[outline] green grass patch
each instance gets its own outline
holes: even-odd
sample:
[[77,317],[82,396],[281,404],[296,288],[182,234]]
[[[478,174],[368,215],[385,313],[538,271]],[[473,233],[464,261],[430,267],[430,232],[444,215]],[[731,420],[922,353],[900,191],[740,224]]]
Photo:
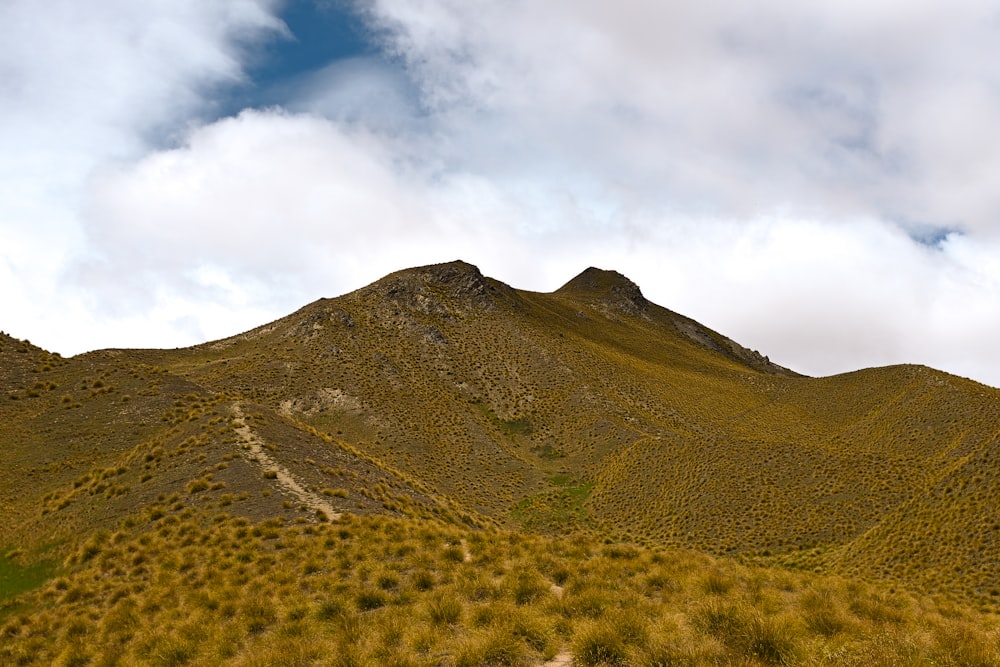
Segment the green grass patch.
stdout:
[[526,416],[522,416],[507,420],[502,419],[490,408],[481,401],[476,401],[474,404],[477,408],[500,432],[509,437],[517,435],[529,435],[533,433],[534,428],[530,418]]
[[546,460],[552,460],[565,458],[566,454],[559,449],[547,443],[541,445],[533,446],[530,450],[540,458]]
[[531,420],[527,417],[520,417],[509,420],[500,420],[500,430],[505,434],[509,436],[520,435],[530,435],[533,431],[533,426]]
[[23,565],[14,556],[14,552],[8,550],[0,555],[0,607],[9,600],[22,593],[31,590],[40,586],[55,574],[56,566],[53,562],[44,561]]
[[582,483],[557,476],[549,480],[559,479],[563,482],[558,488],[528,497],[516,503],[511,513],[512,518],[526,529],[549,533],[560,533],[588,524],[589,514],[584,505],[594,486],[592,482]]

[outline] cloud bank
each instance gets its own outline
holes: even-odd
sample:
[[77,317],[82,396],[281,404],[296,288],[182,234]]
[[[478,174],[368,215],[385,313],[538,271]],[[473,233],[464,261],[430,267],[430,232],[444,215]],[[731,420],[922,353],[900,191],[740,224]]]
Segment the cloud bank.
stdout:
[[[1000,15],[987,3],[848,3],[824,9],[775,0],[740,9],[718,1],[691,6],[634,0],[612,7],[598,1],[508,2],[381,0],[358,8],[381,55],[339,61],[288,83],[280,103],[216,119],[221,90],[242,85],[256,46],[287,33],[270,3],[192,3],[137,9],[131,3],[95,2],[64,19],[39,21],[34,40],[4,47],[0,60],[6,134],[16,148],[0,161],[7,183],[0,190],[0,278],[6,286],[2,305],[35,341],[69,354],[89,347],[177,345],[228,335],[291,311],[314,298],[340,294],[402,267],[462,257],[515,287],[550,291],[589,265],[618,269],[640,284],[651,300],[691,316],[801,372],[827,374],[887,363],[920,362],[1000,386],[1000,194],[1000,146],[991,125],[1000,114],[1000,92],[990,66],[1000,55]],[[30,46],[62,39],[70,42],[40,64],[31,63]],[[13,3],[3,15],[31,25],[31,4]]]

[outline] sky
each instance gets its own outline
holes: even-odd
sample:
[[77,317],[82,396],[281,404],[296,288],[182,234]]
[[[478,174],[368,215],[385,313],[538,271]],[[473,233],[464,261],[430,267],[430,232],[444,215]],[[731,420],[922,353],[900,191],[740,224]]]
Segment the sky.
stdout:
[[6,0],[0,4],[0,330],[67,356],[107,347],[178,347],[232,335],[280,317],[318,298],[344,294],[401,268],[462,258],[516,288],[550,292],[589,266],[618,270],[640,285],[648,299],[699,321],[797,371],[818,376],[895,363],[920,363],[1000,387],[1000,37],[1000,8],[981,0],[806,3],[790,0],[666,2],[659,0],[293,0]]

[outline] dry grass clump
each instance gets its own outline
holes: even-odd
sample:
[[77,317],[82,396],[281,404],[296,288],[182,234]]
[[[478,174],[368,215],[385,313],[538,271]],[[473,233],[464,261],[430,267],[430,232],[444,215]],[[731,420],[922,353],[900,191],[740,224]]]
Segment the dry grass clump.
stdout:
[[0,664],[147,665],[339,665],[538,665],[568,649],[578,665],[832,665],[905,664],[1000,665],[996,620],[969,610],[849,581],[778,569],[754,568],[685,551],[656,551],[630,545],[602,544],[582,536],[560,539],[495,532],[474,532],[430,521],[349,516],[330,524],[301,524],[280,520],[256,522],[187,508],[175,514],[152,514],[129,529],[100,533],[84,541],[67,560],[63,574],[38,590],[20,595],[0,613]]

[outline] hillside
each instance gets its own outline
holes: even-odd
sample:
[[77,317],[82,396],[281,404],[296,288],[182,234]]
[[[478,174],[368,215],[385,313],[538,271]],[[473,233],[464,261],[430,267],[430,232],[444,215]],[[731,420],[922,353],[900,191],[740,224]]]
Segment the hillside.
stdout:
[[938,665],[949,667],[1000,665],[998,620],[939,600],[843,579],[775,568],[752,567],[687,551],[604,544],[579,535],[569,538],[465,529],[435,521],[346,515],[334,523],[253,521],[187,508],[175,514],[142,517],[127,527],[90,536],[67,560],[66,573],[21,598],[13,613],[0,613],[0,665],[275,665],[507,667],[513,666],[578,667],[685,665]]
[[1000,544],[996,527],[1000,390],[916,365],[869,369],[827,378],[804,378],[710,329],[648,301],[635,284],[616,272],[588,269],[549,295],[513,289],[461,261],[400,271],[350,294],[309,304],[291,315],[238,336],[181,350],[103,350],[65,359],[8,336],[0,337],[0,532],[7,547],[38,558],[62,559],[86,534],[147,516],[198,508],[260,521],[272,517],[317,522],[352,514],[420,518],[473,529],[497,528],[689,549],[914,586],[993,610],[1000,604]]

